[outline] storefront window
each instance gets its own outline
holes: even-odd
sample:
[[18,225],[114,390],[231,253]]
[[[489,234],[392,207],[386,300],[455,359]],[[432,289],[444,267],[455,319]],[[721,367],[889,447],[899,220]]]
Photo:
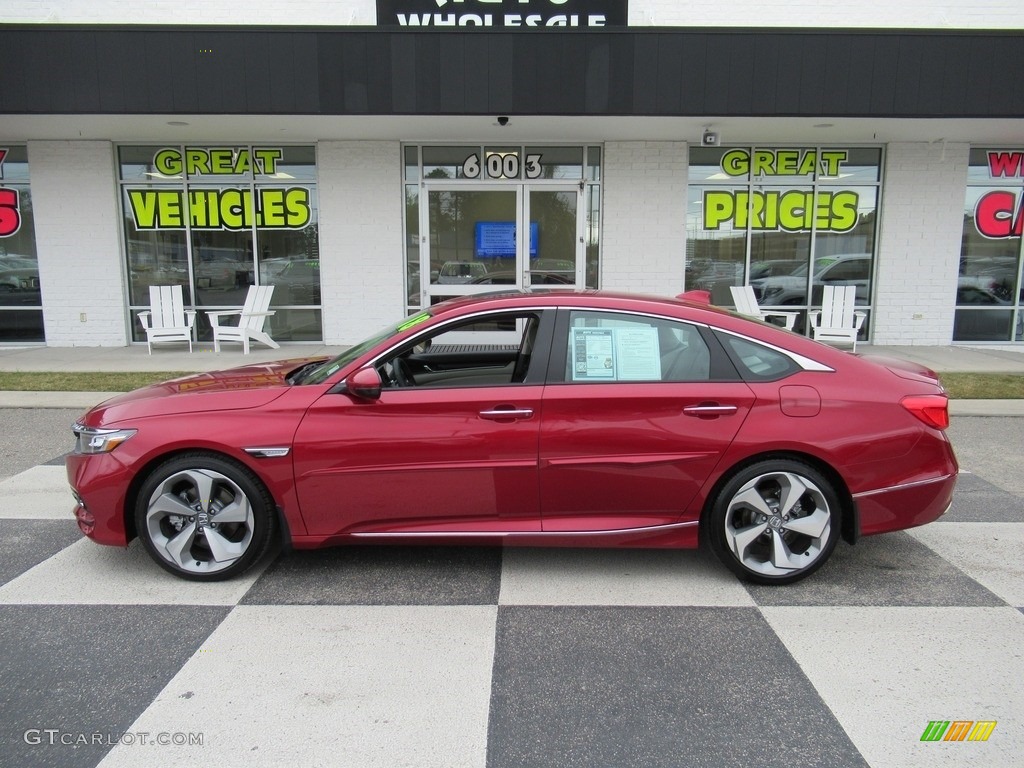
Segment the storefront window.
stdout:
[[[694,147],[690,153],[685,288],[708,290],[715,304],[732,305],[729,287],[750,284],[762,305],[806,309],[819,306],[824,284],[857,285],[857,303],[869,308],[872,298],[872,282],[881,160],[880,148],[782,147]],[[802,312],[796,329],[803,330],[806,320]],[[869,331],[869,320],[860,332],[865,338]]]
[[[271,306],[276,312],[269,320],[271,336],[279,341],[314,341],[322,339],[320,274],[315,149],[310,146],[120,146],[119,153],[131,317],[148,306],[150,285],[184,285],[189,306],[198,309],[197,330],[198,340],[210,340],[211,332],[205,311],[241,307],[250,284],[273,285],[275,289]],[[133,340],[143,341],[139,324],[133,323]]]
[[1024,285],[1022,281],[1022,228],[1024,221],[1021,211],[1024,204],[1024,151],[973,149],[970,155],[970,166],[964,209],[964,220],[956,299],[956,308],[953,341],[1024,341]]
[[22,146],[0,145],[0,342],[45,342],[37,253],[35,241],[33,209],[26,148]]

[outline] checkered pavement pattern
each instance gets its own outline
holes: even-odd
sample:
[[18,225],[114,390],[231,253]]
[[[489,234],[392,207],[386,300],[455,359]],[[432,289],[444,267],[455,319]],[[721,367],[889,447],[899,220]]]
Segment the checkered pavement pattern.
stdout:
[[[46,766],[457,766],[639,766],[1020,766],[1024,740],[1024,499],[972,474],[962,474],[951,514],[930,526],[839,545],[828,565],[803,583],[777,589],[742,584],[705,552],[433,547],[356,547],[273,556],[243,577],[226,583],[196,584],[176,579],[152,564],[137,541],[125,551],[97,546],[77,533],[61,459],[0,481],[0,766]],[[996,721],[988,741],[924,742],[921,734],[933,720]]]

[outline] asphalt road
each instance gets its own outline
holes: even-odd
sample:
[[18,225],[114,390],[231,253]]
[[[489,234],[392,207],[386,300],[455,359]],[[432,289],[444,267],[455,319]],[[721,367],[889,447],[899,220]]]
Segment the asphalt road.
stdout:
[[[427,547],[345,547],[273,558],[228,583],[196,584],[171,578],[151,562],[137,542],[126,550],[100,547],[82,539],[70,517],[72,502],[61,467],[79,410],[0,409],[0,484],[0,766],[90,768],[145,765],[312,766],[469,768],[709,766],[940,768],[1019,766],[1024,749],[1024,656],[1024,572],[1020,564],[1024,510],[1024,418],[954,417],[950,432],[964,471],[951,512],[938,523],[839,546],[824,568],[807,581],[780,589],[741,584],[706,552]],[[952,744],[921,741],[935,722],[984,723],[992,739]]]
[[73,448],[72,423],[83,414],[80,409],[0,409],[0,433],[5,437],[0,443],[0,480],[13,476],[34,466],[53,463]]

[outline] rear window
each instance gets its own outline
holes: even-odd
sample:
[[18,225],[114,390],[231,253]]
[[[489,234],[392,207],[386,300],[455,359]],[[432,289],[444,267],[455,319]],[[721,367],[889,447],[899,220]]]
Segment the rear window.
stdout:
[[796,363],[786,355],[763,345],[738,337],[727,334],[719,334],[720,339],[732,358],[744,379],[749,380],[771,381],[786,377],[800,369]]

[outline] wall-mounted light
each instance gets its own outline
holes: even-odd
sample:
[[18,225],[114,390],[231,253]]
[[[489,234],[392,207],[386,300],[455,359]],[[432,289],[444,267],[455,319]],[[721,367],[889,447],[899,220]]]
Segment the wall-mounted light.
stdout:
[[712,131],[708,128],[705,128],[702,134],[701,141],[701,145],[705,147],[716,147],[720,145],[720,135],[716,132]]

